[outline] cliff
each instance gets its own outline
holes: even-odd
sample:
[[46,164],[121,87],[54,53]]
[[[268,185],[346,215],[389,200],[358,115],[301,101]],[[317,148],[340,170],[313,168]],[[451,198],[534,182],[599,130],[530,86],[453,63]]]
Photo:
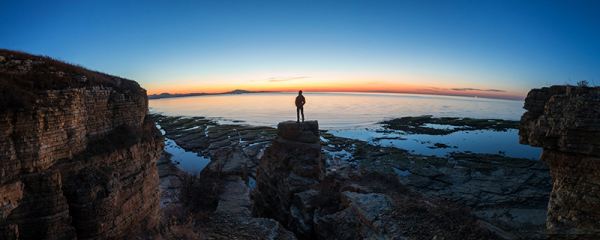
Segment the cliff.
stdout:
[[521,143],[542,147],[544,152],[540,158],[548,164],[552,179],[553,186],[548,205],[548,214],[546,224],[548,232],[551,236],[578,237],[600,237],[600,171],[600,108],[600,87],[594,87],[553,86],[545,88],[531,90],[526,98],[524,108],[528,111],[522,116],[520,130],[520,139]]
[[136,82],[91,71],[47,58],[0,49],[0,101],[0,197],[0,239],[99,239],[118,238],[138,230],[152,228],[157,224],[159,207],[158,186],[158,176],[155,162],[160,155],[163,145],[162,138],[151,120],[146,117],[148,109],[146,93]]

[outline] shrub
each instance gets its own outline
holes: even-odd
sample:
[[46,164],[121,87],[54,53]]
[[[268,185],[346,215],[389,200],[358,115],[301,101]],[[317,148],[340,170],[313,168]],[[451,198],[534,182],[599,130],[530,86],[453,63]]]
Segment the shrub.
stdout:
[[589,86],[589,82],[586,80],[580,80],[582,81],[578,81],[577,84],[578,87],[587,87]]

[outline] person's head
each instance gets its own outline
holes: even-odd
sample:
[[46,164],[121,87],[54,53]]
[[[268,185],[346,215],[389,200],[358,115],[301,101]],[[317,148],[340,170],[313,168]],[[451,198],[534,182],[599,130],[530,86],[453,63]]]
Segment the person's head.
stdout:
[[303,91],[301,90],[297,93],[300,95],[302,95]]

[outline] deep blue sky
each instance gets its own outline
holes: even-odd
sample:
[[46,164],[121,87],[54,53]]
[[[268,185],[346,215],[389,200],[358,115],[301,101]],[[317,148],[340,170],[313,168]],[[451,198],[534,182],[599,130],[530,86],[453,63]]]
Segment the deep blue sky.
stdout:
[[506,94],[523,95],[531,88],[552,84],[572,83],[584,79],[600,85],[600,1],[350,1],[138,1],[0,1],[0,47],[47,55],[93,69],[137,80],[151,92],[218,90],[229,88],[265,88],[269,89],[319,86],[324,89],[346,83],[357,88],[386,89],[416,86],[428,89],[476,88],[504,90]]

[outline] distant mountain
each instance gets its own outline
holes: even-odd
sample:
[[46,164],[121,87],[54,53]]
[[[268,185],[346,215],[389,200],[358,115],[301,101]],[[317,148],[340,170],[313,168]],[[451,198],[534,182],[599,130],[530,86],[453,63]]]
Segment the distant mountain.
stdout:
[[245,90],[237,89],[232,91],[219,93],[190,93],[178,94],[164,93],[148,95],[148,99],[156,99],[167,98],[184,97],[195,96],[212,95],[233,94],[241,94],[254,93],[258,93],[269,92],[267,91],[251,91]]
[[179,94],[163,93],[159,93],[161,94],[156,94],[148,95],[148,99],[154,99],[167,98],[182,97],[191,96],[195,96],[208,95],[208,93],[193,93]]
[[[228,94],[238,94],[251,93],[255,93],[252,91],[238,89],[225,93]],[[260,91],[263,92],[265,91]]]

